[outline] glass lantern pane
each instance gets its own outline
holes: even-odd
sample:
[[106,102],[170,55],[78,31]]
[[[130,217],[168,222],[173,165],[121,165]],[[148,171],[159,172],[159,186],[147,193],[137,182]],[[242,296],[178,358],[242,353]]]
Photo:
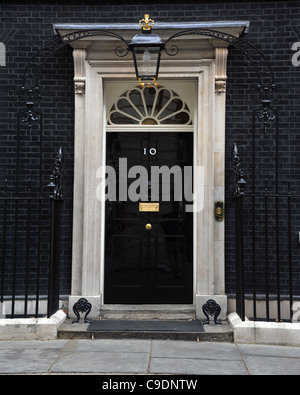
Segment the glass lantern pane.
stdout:
[[160,47],[136,47],[134,50],[135,57],[137,70],[137,76],[143,80],[148,80],[153,78],[157,78],[158,64],[160,57]]

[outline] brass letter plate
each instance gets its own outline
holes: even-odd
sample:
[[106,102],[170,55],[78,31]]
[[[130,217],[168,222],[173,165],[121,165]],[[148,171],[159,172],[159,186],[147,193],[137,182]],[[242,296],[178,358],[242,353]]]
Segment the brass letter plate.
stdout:
[[159,203],[139,203],[139,211],[142,212],[159,212]]

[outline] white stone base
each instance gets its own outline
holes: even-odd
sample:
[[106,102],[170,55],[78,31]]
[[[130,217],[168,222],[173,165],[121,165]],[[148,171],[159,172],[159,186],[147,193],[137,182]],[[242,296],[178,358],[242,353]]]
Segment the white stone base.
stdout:
[[0,319],[0,340],[53,340],[57,339],[57,330],[63,323],[67,317],[67,316],[61,309],[49,318],[32,319]]
[[203,305],[207,303],[207,301],[212,299],[212,300],[216,301],[216,303],[220,305],[221,309],[221,313],[219,317],[217,318],[222,321],[228,320],[227,319],[227,296],[225,295],[196,295],[196,318],[201,320],[206,319],[206,317],[203,312],[202,309]]
[[[69,297],[68,314],[69,318],[75,319],[76,317],[73,311],[73,307],[75,303],[77,303],[79,299],[83,298],[87,300],[92,306],[91,312],[89,314],[87,318],[92,319],[99,319],[100,315],[100,309],[102,300],[102,296],[101,295],[95,296],[77,296],[71,295]],[[81,318],[84,318],[85,314],[86,313],[82,313],[80,314]]]
[[234,339],[235,343],[262,344],[292,346],[300,346],[300,324],[292,323],[278,323],[264,322],[242,321],[237,313],[233,313],[228,316],[228,321],[234,333]]

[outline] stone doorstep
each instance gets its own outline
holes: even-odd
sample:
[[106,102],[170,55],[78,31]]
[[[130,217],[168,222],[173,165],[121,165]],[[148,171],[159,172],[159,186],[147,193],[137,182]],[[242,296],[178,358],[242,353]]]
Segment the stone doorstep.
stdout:
[[123,339],[166,340],[184,340],[189,341],[222,342],[226,342],[233,343],[233,332],[225,320],[222,326],[216,326],[213,324],[204,326],[205,332],[196,332],[191,331],[187,332],[177,332],[155,331],[98,331],[92,332],[88,330],[89,324],[80,323],[78,324],[72,324],[72,320],[68,319],[64,323],[58,330],[58,339]]
[[[189,332],[183,332],[145,331],[123,331],[119,330],[113,331],[103,331],[94,333],[87,330],[89,325],[83,323],[84,313],[81,313],[81,319],[79,324],[72,324],[72,321],[75,317],[70,307],[73,303],[78,301],[78,296],[70,298],[69,311],[69,318],[58,331],[58,338],[63,339],[97,339],[101,338],[106,339],[158,339],[162,340],[166,339],[177,340],[202,341],[227,342],[233,342],[233,332],[224,319],[222,326],[216,326],[212,323],[204,327],[205,333]],[[98,316],[92,314],[87,317],[89,318],[113,321],[129,321],[134,320],[139,321],[143,320],[150,321],[191,321],[197,318],[197,308],[193,305],[118,305],[102,305]],[[95,301],[88,297],[85,297],[93,306]],[[203,296],[204,304],[210,297]]]
[[42,318],[34,319],[36,318],[22,319],[0,319],[0,341],[3,340],[53,340],[57,339],[57,333],[59,328],[63,323],[66,320],[67,316],[61,309],[49,318]]
[[142,307],[138,305],[105,305],[101,307],[100,319],[115,320],[190,320],[195,318],[195,307],[190,305],[169,305],[165,306],[161,305],[154,308],[153,305],[143,305]]
[[235,343],[250,344],[282,345],[285,346],[300,346],[300,324],[294,323],[281,323],[265,322],[243,321],[241,319],[237,313],[233,313],[228,316],[228,322],[234,334],[234,339]]

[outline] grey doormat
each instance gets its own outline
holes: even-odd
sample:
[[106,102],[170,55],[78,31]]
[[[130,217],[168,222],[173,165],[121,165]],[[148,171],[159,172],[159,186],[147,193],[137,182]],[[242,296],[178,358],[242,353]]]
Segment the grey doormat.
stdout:
[[200,320],[186,321],[162,321],[158,320],[146,321],[135,321],[113,320],[95,320],[88,326],[87,331],[96,332],[106,331],[137,332],[179,332],[186,333],[205,332],[202,324]]

